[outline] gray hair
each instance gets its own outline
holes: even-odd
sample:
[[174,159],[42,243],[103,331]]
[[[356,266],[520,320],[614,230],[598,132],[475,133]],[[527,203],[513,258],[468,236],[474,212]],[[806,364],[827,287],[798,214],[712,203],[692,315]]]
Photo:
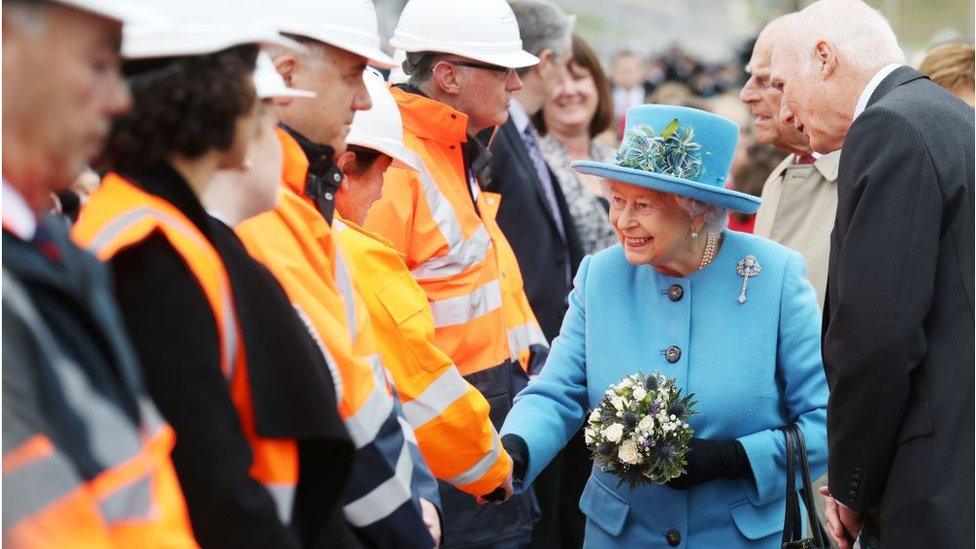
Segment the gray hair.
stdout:
[[509,3],[518,23],[520,37],[525,51],[537,56],[545,50],[550,50],[557,56],[561,57],[568,52],[571,46],[571,36],[575,22],[575,18],[566,14],[559,8],[546,0],[516,0]]
[[434,66],[442,54],[437,52],[406,52],[406,58],[402,64],[402,68],[405,74],[409,76],[408,84],[418,88],[422,88],[428,83],[432,76]]
[[788,23],[793,35],[792,46],[799,57],[801,74],[808,73],[815,64],[811,52],[819,40],[828,40],[836,46],[839,54],[847,64],[857,70],[875,69],[888,64],[904,62],[905,56],[889,23],[883,15],[860,0],[819,0],[798,13],[798,17],[791,19]]
[[305,51],[299,52],[285,46],[276,44],[268,44],[263,46],[263,50],[275,61],[283,55],[295,55],[305,69],[311,72],[317,72],[323,70],[329,57],[329,51],[330,45],[311,38],[304,37],[304,36],[281,33],[285,36],[301,44],[305,47]]
[[722,231],[727,225],[729,211],[722,207],[679,195],[671,195],[678,206],[692,217],[701,217],[703,221],[702,233],[716,233]]

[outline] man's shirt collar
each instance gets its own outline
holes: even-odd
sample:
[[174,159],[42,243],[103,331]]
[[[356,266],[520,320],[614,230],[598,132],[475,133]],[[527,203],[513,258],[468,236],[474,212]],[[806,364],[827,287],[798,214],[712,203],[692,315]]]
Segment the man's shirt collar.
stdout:
[[884,79],[888,76],[895,70],[904,65],[897,63],[892,63],[880,69],[868,83],[862,92],[857,103],[853,114],[852,121],[857,119],[861,113],[865,110],[870,99],[874,92]]
[[510,115],[513,122],[520,135],[522,135],[531,122],[530,118],[522,105],[518,101],[513,98],[510,103],[509,110]]
[[2,222],[4,228],[22,240],[29,241],[33,239],[36,232],[38,220],[22,195],[4,178],[2,182]]

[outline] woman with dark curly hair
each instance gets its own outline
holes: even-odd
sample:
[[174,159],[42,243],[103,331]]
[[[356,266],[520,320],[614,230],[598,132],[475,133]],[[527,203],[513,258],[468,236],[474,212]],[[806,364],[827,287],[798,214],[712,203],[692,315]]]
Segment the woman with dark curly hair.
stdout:
[[[259,104],[253,79],[260,35],[225,49],[226,39],[215,32],[213,48],[201,48],[198,55],[158,56],[128,62],[124,69],[133,97],[133,110],[114,124],[102,163],[110,171],[81,214],[73,235],[102,259],[111,262],[116,277],[115,290],[126,325],[142,365],[150,394],[178,434],[172,455],[198,542],[205,547],[302,547],[347,531],[337,501],[353,450],[338,414],[335,391],[324,358],[275,280],[249,258],[231,231],[209,216],[202,202],[218,170],[247,170],[249,143],[269,131],[267,117],[259,113],[273,106]],[[183,45],[176,31],[167,42]]]

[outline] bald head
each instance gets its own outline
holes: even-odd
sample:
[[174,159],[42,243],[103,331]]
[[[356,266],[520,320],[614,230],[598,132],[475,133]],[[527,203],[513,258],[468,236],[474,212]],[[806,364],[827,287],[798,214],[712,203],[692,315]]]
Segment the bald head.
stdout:
[[751,58],[745,69],[751,75],[740,93],[740,100],[751,110],[757,141],[764,144],[770,144],[784,151],[802,155],[809,153],[809,143],[807,137],[801,133],[791,124],[783,124],[779,119],[782,97],[781,92],[770,85],[771,58],[773,46],[780,34],[788,27],[787,23],[794,14],[774,18],[762,31],[756,41]]
[[884,16],[860,0],[819,0],[784,23],[784,27],[776,33],[771,58],[771,83],[783,91],[783,107],[780,113],[781,122],[790,123],[808,135],[813,149],[822,153],[840,149],[853,118],[853,113],[860,94],[877,71],[891,63],[902,63],[904,57],[891,28]]

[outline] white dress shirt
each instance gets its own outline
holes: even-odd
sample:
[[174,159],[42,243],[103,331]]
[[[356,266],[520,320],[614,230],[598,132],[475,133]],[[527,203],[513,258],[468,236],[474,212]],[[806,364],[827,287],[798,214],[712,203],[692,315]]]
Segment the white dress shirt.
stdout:
[[4,178],[2,182],[2,220],[4,228],[12,233],[22,240],[29,241],[33,239],[37,228],[37,218],[21,194]]
[[867,104],[874,92],[883,80],[895,70],[904,65],[897,63],[892,63],[880,69],[868,83],[862,92],[856,105],[853,115],[852,121],[857,119],[862,112],[866,109]]

